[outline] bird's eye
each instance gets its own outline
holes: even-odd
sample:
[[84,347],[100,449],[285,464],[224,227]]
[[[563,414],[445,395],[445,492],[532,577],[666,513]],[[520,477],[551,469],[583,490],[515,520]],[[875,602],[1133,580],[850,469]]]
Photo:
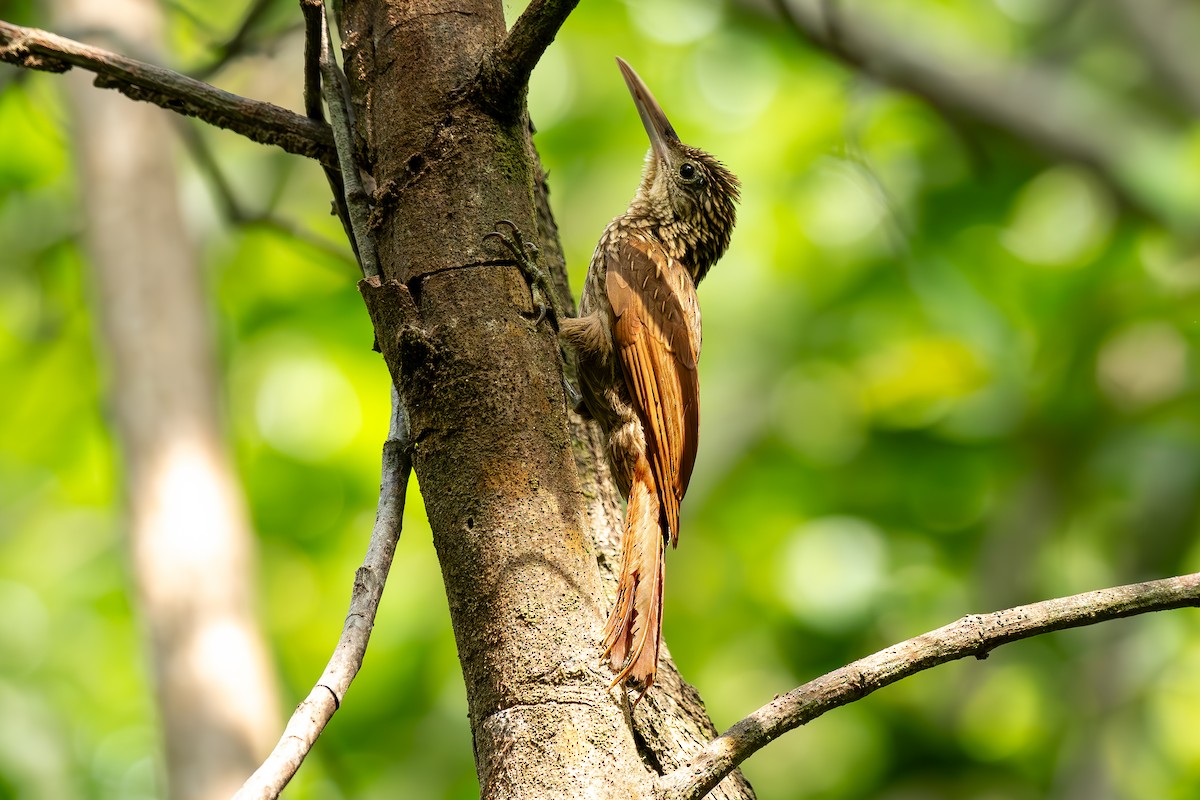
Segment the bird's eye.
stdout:
[[685,162],[679,166],[679,175],[683,180],[688,181],[695,179],[697,171],[694,165],[689,162]]

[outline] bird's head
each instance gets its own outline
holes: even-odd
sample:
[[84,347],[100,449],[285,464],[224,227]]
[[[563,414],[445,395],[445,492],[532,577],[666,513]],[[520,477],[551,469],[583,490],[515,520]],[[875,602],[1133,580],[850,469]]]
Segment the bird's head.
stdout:
[[739,182],[736,176],[712,155],[683,143],[645,83],[624,60],[617,58],[617,62],[631,94],[651,143],[640,186],[628,214],[653,226],[658,237],[672,254],[688,267],[697,284],[727,249],[736,218],[735,202],[739,199]]

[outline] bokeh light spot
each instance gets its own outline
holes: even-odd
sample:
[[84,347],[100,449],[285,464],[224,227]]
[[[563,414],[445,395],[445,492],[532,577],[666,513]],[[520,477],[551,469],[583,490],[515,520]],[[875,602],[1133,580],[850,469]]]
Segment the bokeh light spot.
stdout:
[[316,462],[331,456],[350,444],[361,428],[361,410],[357,395],[351,383],[335,365],[319,357],[298,355],[286,357],[268,366],[260,381],[255,402],[255,418],[264,439],[277,449],[302,460]]
[[627,3],[626,7],[631,21],[646,38],[658,42],[677,45],[692,42],[712,32],[721,20],[723,9],[722,0],[657,0],[653,2]]
[[1176,396],[1184,388],[1188,370],[1188,344],[1174,327],[1162,320],[1137,324],[1112,336],[1101,347],[1097,361],[1097,379],[1101,388],[1111,401],[1120,408],[1131,411],[1150,406]]
[[1003,244],[1013,253],[1029,263],[1044,266],[1080,266],[1093,256],[1107,239],[1112,225],[1114,213],[1111,199],[1090,175],[1075,167],[1055,167],[1042,173],[1029,182],[1019,194],[1013,208],[1009,226],[1001,238]]
[[869,610],[882,586],[887,559],[886,546],[882,532],[868,521],[852,517],[834,516],[814,520],[803,525],[792,534],[785,548],[777,576],[779,593],[791,611],[809,625],[822,630],[839,631],[857,624]]

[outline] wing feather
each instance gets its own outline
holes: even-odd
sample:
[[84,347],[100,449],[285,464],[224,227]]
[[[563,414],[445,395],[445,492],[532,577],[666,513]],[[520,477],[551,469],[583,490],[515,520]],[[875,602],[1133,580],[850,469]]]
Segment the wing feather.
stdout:
[[699,352],[698,315],[694,287],[683,266],[672,260],[658,243],[638,238],[629,238],[615,244],[606,254],[606,291],[615,316],[613,338],[621,368],[646,434],[650,464],[661,495],[663,512],[672,544],[677,543],[679,507],[688,485],[697,452],[699,412],[699,389],[696,365]]

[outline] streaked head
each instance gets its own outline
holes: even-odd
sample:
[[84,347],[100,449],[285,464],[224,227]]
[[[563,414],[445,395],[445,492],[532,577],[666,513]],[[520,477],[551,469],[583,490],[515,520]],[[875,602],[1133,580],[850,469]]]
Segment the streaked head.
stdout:
[[629,212],[651,217],[665,246],[681,251],[672,254],[684,260],[697,284],[727,249],[736,218],[735,202],[739,199],[740,184],[736,176],[711,154],[683,143],[645,83],[624,60],[617,58],[617,62],[636,106],[651,144],[641,184]]

